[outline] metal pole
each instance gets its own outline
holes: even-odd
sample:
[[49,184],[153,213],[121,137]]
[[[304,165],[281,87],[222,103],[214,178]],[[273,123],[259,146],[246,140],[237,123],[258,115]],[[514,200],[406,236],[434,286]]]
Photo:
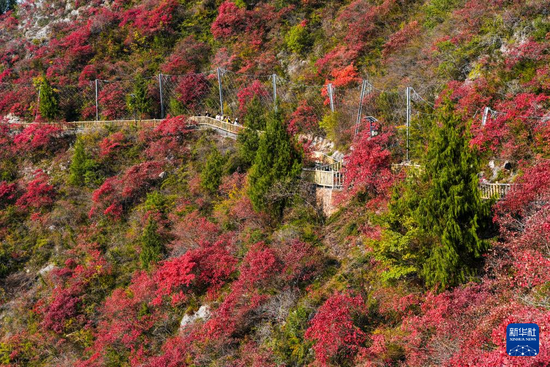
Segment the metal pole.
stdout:
[[410,155],[410,151],[409,153],[410,147],[410,134],[411,112],[411,87],[407,87],[406,90],[406,129],[407,127],[406,134],[406,161],[409,161]]
[[356,123],[355,132],[354,136],[356,136],[358,133],[359,128],[361,121],[362,116],[363,102],[366,90],[367,84],[368,82],[365,80],[363,80],[362,84],[360,97],[359,108]]
[[164,117],[164,106],[163,93],[162,74],[161,72],[158,76],[159,84],[160,101],[161,113],[161,119],[165,118]]
[[481,126],[485,126],[487,121],[488,116],[490,109],[489,107],[485,107],[483,115],[482,122]]
[[37,104],[35,112],[35,116],[34,120],[36,123],[38,113],[40,108],[40,103],[41,91],[41,87],[40,85],[38,93]]
[[96,121],[99,121],[99,115],[98,98],[98,79],[95,79],[95,95],[96,113]]
[[274,101],[274,109],[276,113],[278,108],[277,105],[277,87],[276,83],[277,79],[277,75],[276,74],[272,74],[273,91]]
[[334,104],[333,91],[333,87],[332,83],[329,83],[327,87],[328,93],[329,93],[330,105],[331,111],[334,112]]
[[223,96],[222,85],[222,81],[221,76],[222,78],[222,73],[220,68],[217,68],[217,74],[219,89],[220,110],[222,116],[224,114],[223,107]]

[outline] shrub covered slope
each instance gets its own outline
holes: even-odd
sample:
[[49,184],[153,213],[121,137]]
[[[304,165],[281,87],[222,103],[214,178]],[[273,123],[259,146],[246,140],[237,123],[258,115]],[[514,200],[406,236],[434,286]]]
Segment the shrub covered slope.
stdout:
[[[550,53],[550,2],[543,0],[357,0],[353,1],[291,0],[28,1],[0,1],[0,291],[0,366],[545,366],[550,364],[550,155],[549,143]],[[337,149],[345,153],[343,190],[331,192],[336,211],[330,218],[323,213],[313,186],[302,178],[301,170]],[[505,341],[506,327],[510,322],[534,322],[540,326],[541,350],[537,357],[507,357]],[[234,141],[194,127],[188,115],[206,110],[224,112],[248,127]],[[52,121],[157,117],[169,114],[160,124],[140,126],[111,124],[73,134]],[[479,191],[480,183],[512,183],[510,191],[502,200],[488,199]],[[406,87],[411,98],[410,128],[406,131]],[[356,126],[361,86],[366,87],[361,109],[363,117]],[[218,72],[223,81],[224,104],[219,106]],[[335,146],[320,147],[318,135],[330,139]]]

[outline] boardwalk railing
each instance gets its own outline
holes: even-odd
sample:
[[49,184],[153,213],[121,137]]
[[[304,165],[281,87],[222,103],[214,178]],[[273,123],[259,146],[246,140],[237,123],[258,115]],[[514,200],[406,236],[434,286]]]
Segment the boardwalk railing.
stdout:
[[[94,120],[90,121],[61,122],[49,122],[46,124],[58,126],[64,130],[81,130],[94,128],[99,127],[103,127],[111,125],[124,126],[134,126],[138,127],[145,126],[154,126],[159,124],[164,120],[158,119],[145,119],[141,120],[119,120],[97,121]],[[36,123],[23,122],[21,123],[14,123],[9,125],[31,125]]]
[[342,189],[343,185],[343,175],[340,171],[330,170],[325,170],[310,168],[304,168],[303,171],[303,176],[304,180],[315,183],[317,186],[322,187],[334,189]]
[[497,183],[480,183],[479,187],[481,192],[481,199],[488,199],[495,198],[499,200],[503,198],[510,190],[513,184]]
[[[331,164],[319,166],[315,168],[307,168],[303,169],[303,178],[318,185],[316,186],[339,190],[343,188],[344,178],[342,171],[342,162],[336,162]],[[156,119],[148,119],[144,120],[121,120],[99,121],[83,121],[59,123],[50,123],[58,126],[65,130],[82,130],[111,125],[140,127],[143,126],[155,126],[164,120]],[[246,129],[246,127],[222,121],[206,116],[192,116],[189,119],[198,125],[208,128],[213,128],[236,136],[241,130]],[[502,183],[480,183],[479,187],[481,192],[482,199],[488,199],[495,198],[499,200],[503,198],[510,190],[513,185]],[[404,164],[393,164],[391,168],[395,171],[401,168],[410,166],[421,169],[421,165],[408,163]],[[13,125],[28,125],[32,123],[16,123]]]
[[197,123],[197,125],[202,125],[208,127],[213,127],[220,130],[233,134],[237,135],[240,131],[246,128],[246,127],[218,120],[217,119],[205,116],[193,116],[188,119]]

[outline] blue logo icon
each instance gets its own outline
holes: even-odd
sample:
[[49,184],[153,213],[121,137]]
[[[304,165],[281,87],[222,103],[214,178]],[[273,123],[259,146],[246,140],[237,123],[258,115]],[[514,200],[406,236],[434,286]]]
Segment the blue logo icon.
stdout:
[[506,339],[507,353],[510,356],[537,356],[539,353],[539,325],[532,323],[512,323],[507,326],[506,334],[507,333]]

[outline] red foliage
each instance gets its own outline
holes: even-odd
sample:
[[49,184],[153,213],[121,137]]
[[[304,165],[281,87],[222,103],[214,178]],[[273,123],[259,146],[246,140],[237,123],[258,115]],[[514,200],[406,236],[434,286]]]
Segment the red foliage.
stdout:
[[[354,65],[350,63],[348,66],[341,68],[337,69],[333,69],[331,73],[332,78],[325,81],[325,86],[322,90],[322,94],[325,98],[325,105],[328,105],[330,102],[328,91],[328,84],[332,84],[333,88],[348,88],[352,85],[360,81],[358,74]],[[335,96],[332,98],[337,99],[337,97]]]
[[43,124],[31,124],[13,138],[14,148],[16,151],[29,153],[38,152],[44,152],[48,150],[52,150],[56,148],[55,143],[61,132],[60,128],[53,125]]
[[505,66],[509,71],[515,66],[522,61],[530,60],[532,61],[541,62],[548,61],[549,58],[548,53],[549,46],[548,43],[540,43],[535,41],[531,39],[525,42],[522,42],[516,45],[511,49],[507,52],[505,60]]
[[275,251],[260,242],[254,245],[248,252],[240,268],[240,276],[238,282],[239,285],[248,288],[266,289],[270,286],[282,269],[283,265],[277,256]]
[[[528,360],[509,356],[505,353],[506,327],[509,323],[537,323],[542,330],[549,326],[550,320],[546,311],[536,307],[523,305],[514,300],[510,300],[505,292],[495,295],[489,281],[484,285],[471,284],[463,288],[457,288],[451,292],[446,292],[440,295],[428,294],[421,308],[421,316],[409,315],[403,322],[403,327],[407,334],[402,342],[407,356],[407,365],[414,366],[436,365],[449,366],[465,366],[469,365],[482,366],[508,365],[513,366],[535,366],[549,364],[550,352],[542,347],[539,355]],[[547,336],[542,331],[540,335],[542,346]]]
[[179,78],[179,82],[176,88],[177,98],[185,107],[191,110],[198,108],[201,104],[203,99],[210,93],[210,85],[204,74],[189,73]]
[[227,1],[221,4],[218,10],[218,16],[211,26],[211,31],[215,38],[225,39],[242,33],[246,27],[246,10],[238,8],[233,2]]
[[172,233],[176,238],[174,242],[171,245],[174,257],[180,255],[195,247],[199,243],[208,242],[212,243],[215,242],[221,230],[219,226],[209,221],[200,215],[197,211],[193,211],[182,219],[174,220],[175,224]]
[[[159,287],[156,293],[157,297],[153,302],[156,305],[160,305],[162,299],[161,297],[171,294],[175,288],[185,287],[189,287],[196,277],[192,272],[196,264],[192,262],[188,252],[187,254],[177,258],[165,261],[156,273],[154,278]],[[173,295],[171,302],[174,305],[186,300],[186,297],[181,289],[177,294]]]
[[478,78],[473,81],[464,83],[457,82],[455,81],[448,84],[449,89],[452,90],[451,97],[456,103],[456,112],[462,115],[463,119],[469,119],[477,113],[481,114],[483,108],[492,104],[491,90],[486,79],[484,78]]
[[178,0],[163,0],[161,1],[148,1],[142,2],[139,6],[129,9],[123,14],[120,26],[124,26],[130,23],[142,34],[146,36],[150,36],[162,32],[170,33],[174,31],[172,20],[178,6]]
[[347,158],[344,168],[344,185],[347,197],[351,197],[360,193],[369,195],[369,198],[377,201],[387,199],[389,194],[390,189],[395,181],[395,177],[391,170],[391,153],[388,146],[394,136],[391,132],[383,133],[377,136],[371,137],[371,132],[367,129],[360,131],[353,144],[351,153]]
[[304,134],[315,132],[318,128],[318,124],[317,119],[314,112],[314,108],[308,104],[306,100],[302,100],[296,110],[292,114],[289,121],[287,129],[290,135],[294,135],[302,133],[306,133]]
[[332,70],[343,68],[351,62],[355,62],[359,56],[367,51],[369,47],[377,38],[377,32],[381,29],[380,25],[386,24],[385,18],[400,3],[396,0],[384,0],[378,5],[373,5],[369,0],[355,0],[345,7],[338,17],[338,23],[346,25],[346,33],[344,37],[344,43],[337,46],[323,57],[316,61],[316,66],[320,74],[325,75]]
[[366,340],[366,333],[358,327],[355,320],[357,316],[362,314],[365,306],[361,296],[354,297],[347,295],[336,293],[329,298],[319,309],[316,315],[311,321],[310,326],[306,331],[305,339],[315,341],[314,350],[317,361],[323,366],[327,366],[334,358],[343,356],[347,359],[352,359],[356,353],[363,349],[363,344]]
[[100,158],[108,158],[112,156],[119,151],[128,145],[127,139],[123,132],[117,132],[112,134],[101,141],[99,145],[100,151]]
[[34,171],[34,179],[27,184],[26,191],[16,202],[16,205],[21,209],[25,210],[29,208],[32,208],[37,210],[51,205],[54,203],[55,191],[54,187],[48,183],[49,179],[48,175],[41,170]]
[[280,276],[285,284],[294,287],[310,283],[315,277],[319,275],[323,266],[323,257],[321,253],[317,248],[310,244],[296,240],[286,243],[278,244],[276,248],[277,256],[281,259],[281,263],[284,264]]
[[165,261],[159,268],[154,277],[159,284],[159,288],[156,293],[157,297],[154,302],[159,305],[162,301],[162,297],[171,295],[171,303],[174,305],[186,300],[186,296],[184,292],[189,292],[193,291],[200,294],[205,290],[212,294],[219,289],[235,270],[236,260],[228,251],[225,241],[219,241],[213,244],[206,242],[202,242],[199,248],[191,250],[180,257]]
[[126,289],[118,288],[106,300],[101,310],[102,317],[97,328],[96,339],[92,349],[94,353],[90,359],[85,365],[92,366],[99,366],[105,364],[103,359],[109,352],[114,350],[120,353],[128,352],[130,360],[139,359],[144,354],[145,350],[154,351],[159,349],[158,341],[150,334],[157,324],[167,320],[168,316],[152,304],[157,286],[156,281],[144,272],[136,272],[133,277],[130,286]]
[[245,115],[247,110],[248,104],[251,101],[256,97],[261,100],[269,95],[269,93],[263,84],[258,80],[254,80],[252,83],[248,84],[237,93],[237,96],[239,104],[239,110],[241,115]]
[[471,144],[479,147],[481,151],[499,152],[500,157],[505,159],[518,160],[525,157],[528,157],[532,150],[533,143],[532,136],[540,130],[543,134],[547,134],[547,128],[543,122],[539,124],[537,118],[539,119],[546,113],[542,107],[549,99],[549,96],[525,93],[521,93],[514,96],[511,100],[500,102],[494,107],[498,112],[497,116],[489,116],[485,126],[477,125],[471,130],[474,134]]
[[382,52],[382,56],[386,58],[392,53],[407,45],[411,40],[413,38],[418,35],[421,29],[419,25],[418,21],[415,20],[407,24],[399,31],[390,36],[389,40],[385,43]]
[[120,83],[102,83],[99,91],[98,100],[101,107],[100,113],[103,118],[110,120],[120,119],[127,115],[126,92]]
[[206,63],[210,49],[208,45],[202,42],[198,41],[192,36],[188,36],[179,42],[175,47],[174,51],[162,67],[162,72],[169,74],[176,75],[192,72],[198,72],[202,64]]
[[86,321],[86,316],[84,313],[84,307],[87,303],[87,299],[91,297],[89,288],[97,285],[96,282],[99,278],[110,274],[110,267],[98,250],[92,249],[85,252],[84,260],[80,261],[72,257],[66,260],[63,268],[55,269],[51,274],[56,285],[48,302],[44,306],[38,305],[43,315],[42,327],[57,333],[61,333],[68,327],[74,328],[78,325],[83,325]]
[[165,159],[184,158],[189,151],[185,144],[190,136],[192,129],[190,122],[184,116],[169,117],[164,120],[151,132],[144,131],[140,139],[148,144],[145,153],[147,157],[160,160]]
[[7,183],[6,181],[2,181],[1,183],[0,181],[0,207],[2,207],[13,203],[17,196],[17,185],[14,183]]
[[99,211],[115,219],[120,218],[125,208],[129,206],[144,195],[159,180],[159,176],[163,168],[163,163],[156,161],[151,161],[136,165],[128,169],[121,178],[117,177],[108,178],[92,195],[93,206],[90,211],[90,217]]

